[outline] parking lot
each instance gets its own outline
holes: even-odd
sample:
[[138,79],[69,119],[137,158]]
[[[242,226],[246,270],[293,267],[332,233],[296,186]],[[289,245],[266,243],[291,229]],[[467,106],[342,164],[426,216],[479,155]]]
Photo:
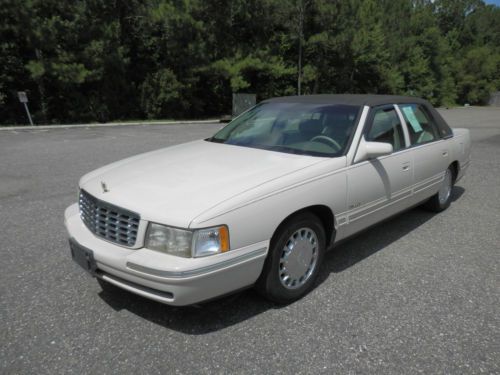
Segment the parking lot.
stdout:
[[63,210],[77,199],[77,182],[81,175],[102,165],[134,154],[209,136],[221,124],[161,125],[63,128],[27,130],[0,130],[0,318],[0,372],[5,374],[84,373],[371,373],[389,374],[428,373],[500,373],[500,108],[471,108],[440,110],[452,127],[470,127],[473,140],[473,161],[467,175],[455,188],[451,208],[440,214],[432,214],[417,208],[373,228],[340,246],[327,255],[317,287],[303,299],[287,306],[274,306],[250,290],[196,307],[175,308],[147,300],[124,291],[108,295],[71,260],[63,220]]

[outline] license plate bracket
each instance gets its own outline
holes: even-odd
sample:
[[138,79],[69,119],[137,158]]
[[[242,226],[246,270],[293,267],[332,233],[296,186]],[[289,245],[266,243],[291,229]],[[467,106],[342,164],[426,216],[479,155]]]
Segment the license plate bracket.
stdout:
[[93,251],[82,246],[72,239],[69,240],[69,241],[72,258],[75,262],[91,275],[95,277],[97,267],[96,262],[93,255]]

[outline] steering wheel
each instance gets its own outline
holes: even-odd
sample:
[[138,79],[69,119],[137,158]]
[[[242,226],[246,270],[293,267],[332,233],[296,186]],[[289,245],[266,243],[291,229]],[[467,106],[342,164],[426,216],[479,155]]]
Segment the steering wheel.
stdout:
[[314,137],[309,141],[317,141],[328,145],[331,146],[337,150],[335,151],[340,151],[342,148],[335,140],[327,136],[323,135],[319,135]]

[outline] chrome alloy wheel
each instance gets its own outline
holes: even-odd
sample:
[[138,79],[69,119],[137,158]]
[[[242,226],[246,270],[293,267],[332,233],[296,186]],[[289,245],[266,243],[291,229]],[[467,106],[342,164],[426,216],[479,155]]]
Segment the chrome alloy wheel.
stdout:
[[445,175],[443,183],[438,193],[439,203],[443,204],[447,201],[450,196],[452,188],[452,177],[451,170],[447,168]]
[[288,289],[296,289],[302,286],[308,281],[316,267],[318,258],[318,239],[316,234],[311,228],[300,228],[290,236],[282,250],[279,265],[279,278],[282,285]]

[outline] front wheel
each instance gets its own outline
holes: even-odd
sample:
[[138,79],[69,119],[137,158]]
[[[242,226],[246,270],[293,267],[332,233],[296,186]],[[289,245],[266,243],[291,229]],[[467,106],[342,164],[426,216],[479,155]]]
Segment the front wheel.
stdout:
[[453,187],[454,179],[453,171],[451,167],[446,170],[443,182],[438,192],[427,201],[424,205],[425,208],[431,211],[435,212],[439,212],[443,211],[450,206],[451,200],[451,196]]
[[289,303],[300,298],[311,290],[318,275],[325,251],[325,232],[321,222],[314,214],[306,212],[291,218],[280,227],[271,242],[270,252],[266,261],[261,275],[257,283],[257,289],[268,299],[277,303]]

